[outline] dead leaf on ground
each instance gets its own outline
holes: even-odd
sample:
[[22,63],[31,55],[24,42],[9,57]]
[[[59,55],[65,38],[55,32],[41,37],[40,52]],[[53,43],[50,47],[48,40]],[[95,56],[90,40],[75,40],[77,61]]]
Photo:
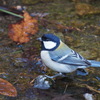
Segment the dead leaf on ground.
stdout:
[[24,12],[23,16],[25,17],[20,21],[13,24],[10,24],[9,26],[9,30],[8,34],[10,38],[14,41],[18,43],[25,43],[29,42],[30,38],[30,36],[36,34],[38,31],[38,20],[36,18],[32,18],[27,12]]
[[13,97],[17,96],[17,90],[16,89],[12,84],[5,80],[1,78],[0,79],[0,94]]

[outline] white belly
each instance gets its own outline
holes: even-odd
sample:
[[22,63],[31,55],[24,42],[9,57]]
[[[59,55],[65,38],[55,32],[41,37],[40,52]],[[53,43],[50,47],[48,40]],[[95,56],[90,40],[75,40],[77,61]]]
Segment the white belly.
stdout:
[[51,69],[55,71],[65,73],[69,73],[74,71],[78,68],[76,67],[65,64],[58,63],[52,60],[51,59],[49,55],[48,51],[41,51],[41,58],[44,64]]

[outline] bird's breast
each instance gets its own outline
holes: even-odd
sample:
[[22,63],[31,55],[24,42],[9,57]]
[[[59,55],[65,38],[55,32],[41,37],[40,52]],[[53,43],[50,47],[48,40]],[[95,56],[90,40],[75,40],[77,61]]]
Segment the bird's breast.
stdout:
[[65,73],[69,73],[74,71],[78,68],[76,67],[65,64],[62,64],[54,61],[50,58],[49,51],[41,51],[41,58],[44,64],[51,69],[55,71]]

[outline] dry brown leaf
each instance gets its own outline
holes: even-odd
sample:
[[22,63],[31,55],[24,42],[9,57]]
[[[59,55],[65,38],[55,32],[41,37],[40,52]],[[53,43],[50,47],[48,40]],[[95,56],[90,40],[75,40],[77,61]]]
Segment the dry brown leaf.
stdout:
[[37,19],[33,18],[26,12],[24,12],[23,16],[25,17],[20,21],[14,24],[9,25],[9,30],[8,34],[11,39],[16,42],[20,43],[24,43],[29,42],[30,38],[30,36],[36,34],[38,31],[38,23]]
[[0,94],[13,97],[17,96],[17,90],[16,89],[12,84],[5,80],[1,78],[0,79]]

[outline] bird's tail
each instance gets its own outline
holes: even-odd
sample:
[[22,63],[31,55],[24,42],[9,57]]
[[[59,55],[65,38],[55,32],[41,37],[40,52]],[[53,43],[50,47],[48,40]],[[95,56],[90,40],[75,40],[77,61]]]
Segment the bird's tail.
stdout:
[[99,61],[91,60],[87,60],[91,63],[91,67],[100,67],[100,62]]

